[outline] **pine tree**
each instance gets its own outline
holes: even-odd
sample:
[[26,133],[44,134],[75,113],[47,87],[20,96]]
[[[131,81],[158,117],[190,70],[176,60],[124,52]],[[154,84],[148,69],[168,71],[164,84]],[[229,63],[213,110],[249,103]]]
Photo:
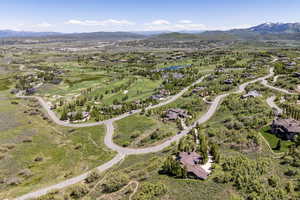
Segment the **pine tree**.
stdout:
[[67,120],[68,118],[66,109],[64,108],[62,111],[61,118],[59,119],[63,120]]
[[187,169],[185,165],[182,169],[181,167],[181,177],[185,179],[185,177],[186,179],[188,174],[187,173]]
[[211,145],[211,151],[210,149],[211,154],[213,157],[216,163],[219,163],[220,161],[220,153],[218,145],[214,144]]
[[275,148],[276,150],[280,150],[281,148],[281,140],[279,139]]
[[184,140],[186,139],[182,138],[179,142],[178,147],[178,151],[183,151],[184,149],[184,145],[185,141]]

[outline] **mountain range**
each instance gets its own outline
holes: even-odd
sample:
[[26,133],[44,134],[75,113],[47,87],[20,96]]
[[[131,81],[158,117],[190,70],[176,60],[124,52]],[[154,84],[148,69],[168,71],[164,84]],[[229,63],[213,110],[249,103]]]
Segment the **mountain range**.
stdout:
[[226,31],[192,31],[182,31],[174,33],[167,31],[157,31],[147,32],[143,31],[139,32],[103,32],[81,33],[73,33],[65,34],[67,33],[49,32],[32,32],[20,31],[4,30],[0,30],[0,38],[25,38],[48,37],[50,38],[88,40],[94,39],[103,40],[115,40],[138,39],[146,39],[144,38],[170,40],[174,39],[183,40],[191,40],[195,39],[204,40],[234,40],[238,39],[251,40],[275,40],[279,39],[286,40],[300,40],[300,23],[265,23],[252,27],[244,29],[234,29]]

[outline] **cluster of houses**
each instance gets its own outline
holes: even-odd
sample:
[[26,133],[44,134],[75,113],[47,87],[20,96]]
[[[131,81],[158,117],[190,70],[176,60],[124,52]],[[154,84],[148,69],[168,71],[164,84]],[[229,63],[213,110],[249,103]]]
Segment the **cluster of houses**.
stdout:
[[38,88],[44,84],[45,82],[53,84],[60,84],[63,80],[58,76],[64,73],[64,71],[57,69],[52,70],[48,71],[45,72],[37,69],[34,69],[38,72],[29,73],[19,76],[16,77],[17,80],[22,80],[23,85],[21,87],[15,88],[11,90],[11,93],[14,94],[20,93],[22,95],[32,95],[36,92]]
[[169,96],[170,96],[171,92],[170,94],[170,91],[163,89],[162,89],[156,94],[151,96],[152,99],[155,100],[159,101],[163,100]]
[[[284,55],[279,54],[278,57],[280,62],[284,63],[286,65],[286,69],[292,69],[296,67],[297,66],[297,62],[294,60],[292,60],[288,57]],[[299,60],[298,58],[295,60]]]

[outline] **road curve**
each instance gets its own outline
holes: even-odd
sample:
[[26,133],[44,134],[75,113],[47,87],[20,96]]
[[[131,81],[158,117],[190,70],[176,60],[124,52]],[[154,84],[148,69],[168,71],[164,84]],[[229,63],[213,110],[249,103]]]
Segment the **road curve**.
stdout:
[[203,98],[203,100],[206,104],[210,104],[213,103],[207,100],[208,96],[207,96]]
[[[17,198],[14,199],[16,200],[25,200],[39,197],[45,195],[50,192],[52,191],[61,189],[72,185],[82,181],[87,178],[91,171],[85,173],[70,179],[68,179],[64,181],[54,185],[39,190],[35,192],[32,192]],[[113,159],[106,163],[96,168],[96,169],[100,171],[104,171],[110,168],[119,162],[124,159],[125,155],[118,153]]]
[[267,80],[263,80],[261,83],[266,87],[270,88],[270,89],[278,91],[282,93],[284,93],[290,95],[294,95],[297,93],[293,93],[285,89],[279,88],[269,85]]
[[277,106],[275,102],[276,96],[271,96],[273,97],[269,97],[266,101],[267,103],[271,108],[276,110],[278,114],[282,114],[283,112],[283,110]]
[[[51,111],[46,103],[42,98],[38,97],[20,97],[23,98],[37,98],[41,104],[47,111],[49,115],[53,120],[56,123],[63,126],[80,127],[94,126],[102,124],[106,124],[107,131],[104,142],[107,147],[118,152],[117,156],[116,156],[110,161],[96,168],[100,171],[105,171],[125,158],[126,155],[132,155],[152,153],[160,151],[169,146],[174,142],[178,141],[187,134],[195,127],[199,124],[205,123],[207,121],[213,116],[222,100],[226,97],[231,94],[236,94],[244,92],[246,87],[250,84],[270,78],[274,75],[273,68],[271,68],[269,74],[263,77],[244,83],[239,86],[237,91],[219,95],[212,102],[207,112],[203,115],[195,122],[184,130],[179,133],[163,143],[156,146],[140,149],[125,148],[117,145],[113,142],[113,138],[114,130],[113,123],[116,121],[137,113],[141,111],[139,110],[133,111],[129,113],[124,114],[118,117],[101,122],[86,124],[70,124],[62,121],[57,118],[54,112]],[[34,192],[29,193],[20,197],[16,198],[16,200],[26,200],[32,198],[36,198],[46,194],[53,190],[60,189],[64,188],[84,180],[88,176],[90,172],[87,172],[79,176],[66,180],[62,182],[49,187],[44,188]],[[148,107],[147,109],[151,109],[159,107],[165,105],[174,101],[185,93],[188,89],[196,84],[201,82],[205,77],[203,77],[190,86],[186,88],[178,94],[172,97],[172,98],[165,102],[160,103],[160,104]]]
[[[56,113],[52,111],[47,103],[42,97],[34,96],[23,96],[17,95],[18,98],[30,99],[34,99],[38,100],[40,104],[47,113],[50,118],[51,118],[53,122],[61,126],[77,128],[90,127],[101,125],[102,125],[112,120],[112,121],[116,121],[138,113],[142,111],[142,109],[136,110],[134,110],[130,112],[125,113],[114,118],[108,120],[91,123],[87,123],[75,124],[65,121],[60,120],[56,114]],[[175,101],[179,98],[192,87],[202,82],[208,75],[205,75],[193,83],[189,86],[180,91],[179,93],[169,98],[169,99],[158,104],[147,107],[146,110],[157,108],[171,103]]]
[[[289,91],[285,89],[279,88],[269,85],[268,81],[265,79],[260,82],[266,87],[270,88],[270,89],[278,91],[289,95],[293,95],[297,93],[295,93],[289,92]],[[277,82],[278,78],[284,75],[278,75],[274,77],[273,82]],[[274,73],[273,74],[274,76]]]
[[[141,109],[132,111],[121,115],[111,119],[104,121],[92,123],[78,124],[74,124],[60,120],[55,113],[51,110],[46,102],[43,98],[34,96],[23,96],[17,95],[18,98],[33,99],[37,99],[42,107],[46,110],[47,113],[54,123],[63,126],[76,128],[97,126],[105,124],[107,128],[107,133],[105,137],[105,143],[107,147],[118,152],[118,154],[111,160],[96,168],[99,172],[104,171],[123,160],[126,155],[133,154],[138,151],[137,149],[133,150],[126,151],[122,151],[112,141],[113,133],[113,122],[141,112]],[[57,184],[27,194],[14,199],[18,200],[25,200],[39,197],[48,193],[54,190],[61,189],[82,181],[89,175],[90,171],[83,174],[73,178],[69,179]],[[146,110],[157,108],[171,103],[179,98],[192,87],[197,84],[203,81],[208,75],[202,77],[198,80],[189,86],[183,89],[182,91],[168,99],[168,100],[152,106],[149,106]]]
[[284,76],[282,75],[276,75],[275,77],[274,75],[273,81],[274,83],[277,82],[278,78]]

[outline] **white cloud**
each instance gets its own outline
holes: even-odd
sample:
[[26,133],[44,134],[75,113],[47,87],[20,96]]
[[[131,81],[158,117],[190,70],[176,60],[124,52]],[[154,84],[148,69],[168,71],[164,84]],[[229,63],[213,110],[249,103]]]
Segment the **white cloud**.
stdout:
[[181,20],[177,23],[184,24],[192,24],[192,21],[188,20]]
[[84,23],[82,21],[78,20],[70,20],[64,23],[67,24],[78,24],[82,25]]
[[160,19],[161,20],[156,20],[151,22],[151,23],[148,24],[150,25],[168,25],[171,23],[169,21]]
[[146,23],[143,28],[144,30],[149,31],[160,31],[164,30],[175,31],[189,30],[190,31],[205,30],[207,27],[205,25],[201,24],[196,24],[189,20],[181,20],[177,22],[179,23],[172,23],[166,20],[155,20],[150,23]]
[[110,19],[101,21],[93,20],[75,20],[73,19],[66,22],[64,23],[67,24],[77,25],[90,26],[112,26],[116,25],[121,26],[126,26],[133,25],[136,23],[125,20],[118,20]]

